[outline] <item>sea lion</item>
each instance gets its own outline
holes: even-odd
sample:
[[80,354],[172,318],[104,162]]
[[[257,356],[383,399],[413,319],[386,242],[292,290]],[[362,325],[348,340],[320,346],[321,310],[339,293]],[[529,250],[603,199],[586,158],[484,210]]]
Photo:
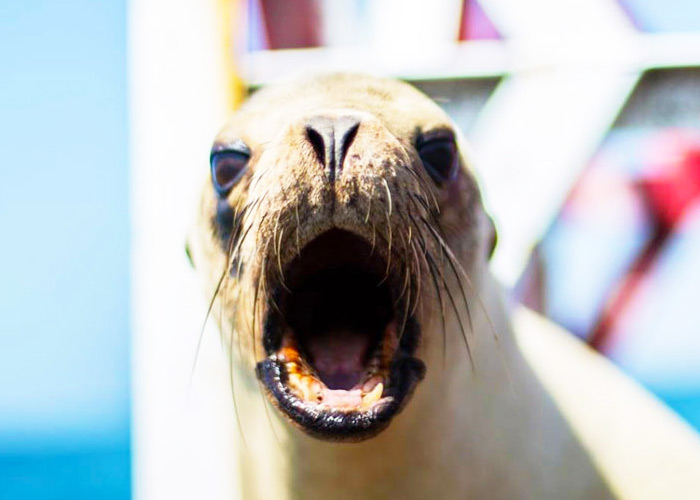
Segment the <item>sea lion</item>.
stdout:
[[700,456],[697,437],[600,359],[541,319],[506,304],[501,289],[487,268],[496,241],[494,227],[485,211],[463,139],[446,114],[428,98],[407,83],[355,74],[334,74],[303,78],[259,90],[245,103],[215,139],[190,250],[230,356],[232,390],[240,432],[241,493],[243,498],[268,499],[465,499],[691,498],[700,488]]

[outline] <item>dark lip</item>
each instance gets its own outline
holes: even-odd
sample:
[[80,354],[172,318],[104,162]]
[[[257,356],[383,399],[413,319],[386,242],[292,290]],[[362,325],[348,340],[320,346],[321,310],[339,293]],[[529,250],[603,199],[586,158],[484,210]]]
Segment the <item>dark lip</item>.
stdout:
[[257,375],[274,405],[302,430],[309,435],[323,440],[348,442],[361,441],[372,437],[387,427],[392,420],[405,406],[417,385],[424,378],[426,369],[423,362],[413,356],[420,337],[420,328],[416,320],[412,317],[407,320],[400,344],[391,362],[389,380],[384,392],[388,400],[382,401],[365,411],[342,411],[320,407],[302,400],[293,393],[287,384],[288,376],[285,366],[277,359],[275,354],[271,354],[277,327],[276,312],[269,312],[265,323],[264,336],[268,357],[256,365]]

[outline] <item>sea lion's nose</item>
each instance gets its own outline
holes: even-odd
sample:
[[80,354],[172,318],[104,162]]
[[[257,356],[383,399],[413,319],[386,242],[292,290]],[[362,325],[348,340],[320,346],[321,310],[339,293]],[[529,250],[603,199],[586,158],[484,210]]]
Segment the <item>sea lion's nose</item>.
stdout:
[[306,122],[306,137],[313,147],[318,159],[326,171],[330,182],[334,183],[336,179],[340,177],[346,153],[355,137],[361,121],[360,117],[349,115],[343,115],[332,117],[319,115],[311,117]]

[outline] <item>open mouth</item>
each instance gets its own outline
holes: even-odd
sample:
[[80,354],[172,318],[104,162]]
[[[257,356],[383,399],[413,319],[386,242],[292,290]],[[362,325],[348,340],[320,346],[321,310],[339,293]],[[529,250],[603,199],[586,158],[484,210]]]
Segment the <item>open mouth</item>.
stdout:
[[333,229],[312,240],[285,269],[285,282],[274,289],[265,317],[263,339],[267,358],[258,364],[257,370],[272,402],[306,432],[317,437],[334,440],[360,440],[371,436],[383,429],[400,410],[424,375],[424,363],[413,357],[420,335],[419,323],[408,311],[404,276],[375,252],[370,244],[362,238],[347,231]]

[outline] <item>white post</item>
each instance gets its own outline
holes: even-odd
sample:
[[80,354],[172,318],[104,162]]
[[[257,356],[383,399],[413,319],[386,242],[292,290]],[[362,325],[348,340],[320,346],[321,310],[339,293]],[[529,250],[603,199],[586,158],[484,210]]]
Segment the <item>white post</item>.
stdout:
[[226,364],[215,329],[207,330],[193,378],[191,369],[205,310],[201,289],[185,257],[185,237],[188,224],[192,221],[199,189],[208,170],[208,152],[214,135],[225,119],[230,90],[226,88],[225,48],[221,33],[220,2],[196,0],[132,0],[129,5],[129,51],[132,243],[133,473],[135,499],[227,499],[234,498],[236,475],[233,441],[236,437]]

